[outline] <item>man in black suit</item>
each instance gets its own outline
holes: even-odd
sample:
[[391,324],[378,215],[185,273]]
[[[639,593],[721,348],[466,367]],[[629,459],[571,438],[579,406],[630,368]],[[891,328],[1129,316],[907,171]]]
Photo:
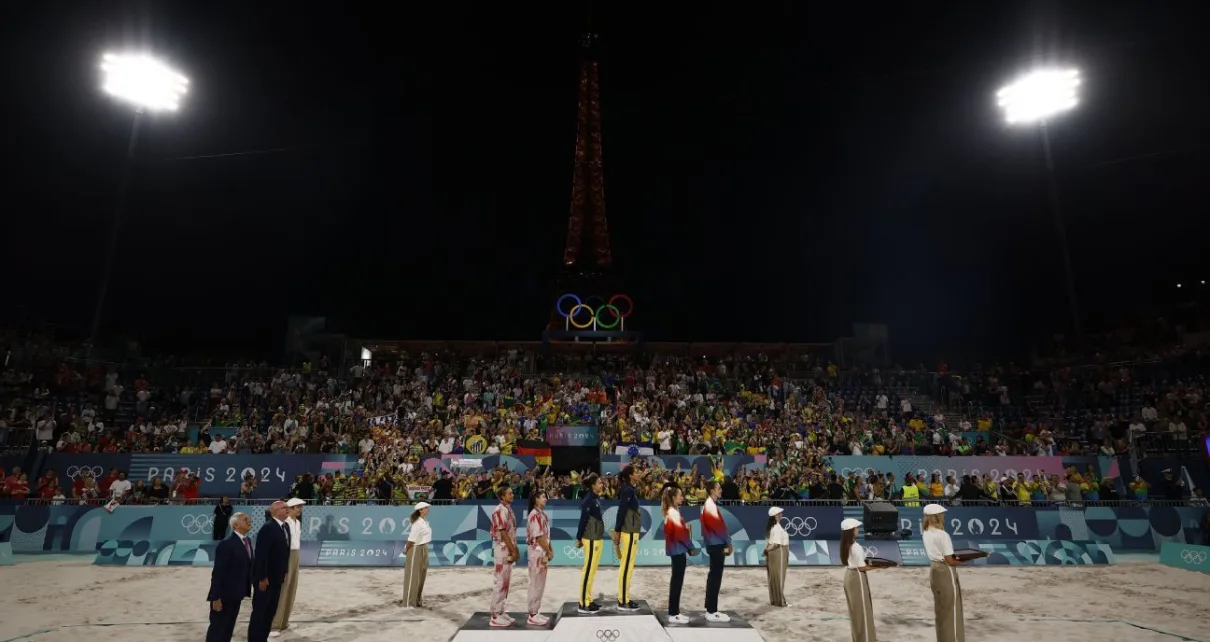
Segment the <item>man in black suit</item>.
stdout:
[[247,534],[251,527],[250,517],[244,513],[234,513],[229,523],[234,533],[222,540],[216,548],[212,577],[207,599],[210,605],[209,618],[210,622],[206,636],[206,642],[231,642],[242,599],[251,596],[251,583],[253,560],[253,550]]
[[288,571],[289,539],[288,527],[285,521],[287,511],[286,502],[276,501],[269,509],[270,517],[257,533],[252,578],[253,586],[253,609],[248,628],[248,642],[267,642],[285,578]]

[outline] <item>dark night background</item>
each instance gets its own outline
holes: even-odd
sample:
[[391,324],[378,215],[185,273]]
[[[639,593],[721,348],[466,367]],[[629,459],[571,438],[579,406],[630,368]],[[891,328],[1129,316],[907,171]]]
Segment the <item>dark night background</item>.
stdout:
[[[1200,61],[1210,58],[1197,2],[1055,2],[859,4],[764,2],[688,4],[684,11],[615,2],[599,9],[607,210],[616,265],[638,307],[633,324],[653,340],[831,341],[861,321],[889,323],[892,355],[901,360],[970,353],[1014,354],[1068,327],[1060,259],[1037,132],[1004,126],[993,97],[998,86],[1037,63],[1055,61],[1084,71],[1083,104],[1052,127],[1080,301],[1090,332],[1195,293],[1205,277],[1207,136],[1210,90]],[[256,353],[279,343],[289,314],[326,316],[331,328],[360,338],[537,339],[548,318],[566,230],[575,128],[578,40],[586,11],[578,2],[343,5],[312,2],[96,2],[6,3],[6,205],[0,230],[4,267],[3,316],[88,330],[132,112],[99,91],[100,54],[146,47],[169,60],[193,81],[180,112],[146,120],[103,328],[176,351],[223,345]]]

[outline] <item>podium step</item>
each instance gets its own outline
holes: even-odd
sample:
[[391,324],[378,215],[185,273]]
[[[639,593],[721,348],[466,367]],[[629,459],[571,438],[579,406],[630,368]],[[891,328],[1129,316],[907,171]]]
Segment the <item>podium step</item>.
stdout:
[[450,640],[452,642],[542,642],[549,640],[559,614],[544,613],[549,619],[548,623],[541,627],[529,625],[527,621],[528,613],[508,613],[516,621],[508,628],[490,626],[491,615],[487,612],[475,612]]
[[621,611],[616,608],[616,604],[611,604],[595,614],[580,614],[575,603],[567,603],[563,605],[553,632],[547,639],[551,642],[668,642],[670,638],[646,601],[636,601],[640,608],[634,611]]
[[669,636],[675,642],[763,642],[763,637],[741,616],[735,612],[723,612],[731,618],[729,622],[718,623],[705,620],[704,613],[683,611],[682,615],[686,616],[691,620],[687,625],[669,624],[667,613],[657,613],[656,618]]
[[527,613],[509,613],[516,621],[508,628],[490,626],[490,613],[476,611],[451,639],[452,642],[763,642],[763,638],[743,617],[734,612],[726,612],[732,619],[727,623],[707,622],[701,612],[683,612],[691,619],[688,625],[669,624],[667,614],[654,612],[646,601],[638,601],[639,609],[634,611],[619,611],[613,603],[594,614],[580,614],[575,603],[565,603],[557,613],[543,614],[551,619],[546,626],[538,627],[526,625]]

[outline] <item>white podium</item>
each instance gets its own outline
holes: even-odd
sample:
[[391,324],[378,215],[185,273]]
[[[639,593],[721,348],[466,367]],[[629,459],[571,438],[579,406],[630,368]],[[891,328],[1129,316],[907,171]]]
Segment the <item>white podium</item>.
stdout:
[[550,639],[558,614],[552,613],[543,614],[551,619],[543,628],[527,624],[528,613],[508,613],[515,620],[512,626],[506,628],[490,626],[491,615],[487,612],[476,612],[469,619],[451,638],[451,642],[543,642]]
[[604,608],[596,614],[582,614],[578,612],[576,603],[564,603],[553,632],[547,639],[550,642],[668,642],[670,638],[646,601],[636,601],[641,609],[634,611],[618,611],[615,604]]
[[741,616],[734,612],[723,612],[731,618],[729,622],[721,623],[709,622],[705,620],[704,613],[682,611],[682,615],[687,616],[691,621],[685,625],[669,624],[667,613],[657,613],[656,617],[673,642],[763,642],[762,636]]
[[594,614],[580,614],[575,603],[565,603],[558,613],[544,614],[551,619],[545,627],[528,626],[526,613],[509,613],[516,620],[511,627],[490,627],[490,614],[478,611],[451,637],[451,642],[759,642],[764,640],[755,629],[737,613],[727,612],[732,621],[725,623],[712,623],[705,620],[702,613],[683,612],[691,619],[688,625],[669,624],[666,613],[654,613],[646,601],[638,601],[639,609],[635,611],[619,611],[614,604]]

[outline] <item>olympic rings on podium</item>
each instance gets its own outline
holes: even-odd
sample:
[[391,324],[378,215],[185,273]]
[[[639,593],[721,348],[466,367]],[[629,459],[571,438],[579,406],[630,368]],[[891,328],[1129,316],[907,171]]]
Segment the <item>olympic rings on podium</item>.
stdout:
[[[567,320],[570,325],[581,330],[596,327],[606,330],[611,330],[617,327],[623,319],[628,318],[634,310],[633,301],[626,294],[614,294],[606,301],[602,297],[594,295],[582,299],[577,295],[569,293],[561,296],[556,303],[556,311]],[[571,308],[565,307],[570,302]],[[619,304],[623,304],[620,309]]]

